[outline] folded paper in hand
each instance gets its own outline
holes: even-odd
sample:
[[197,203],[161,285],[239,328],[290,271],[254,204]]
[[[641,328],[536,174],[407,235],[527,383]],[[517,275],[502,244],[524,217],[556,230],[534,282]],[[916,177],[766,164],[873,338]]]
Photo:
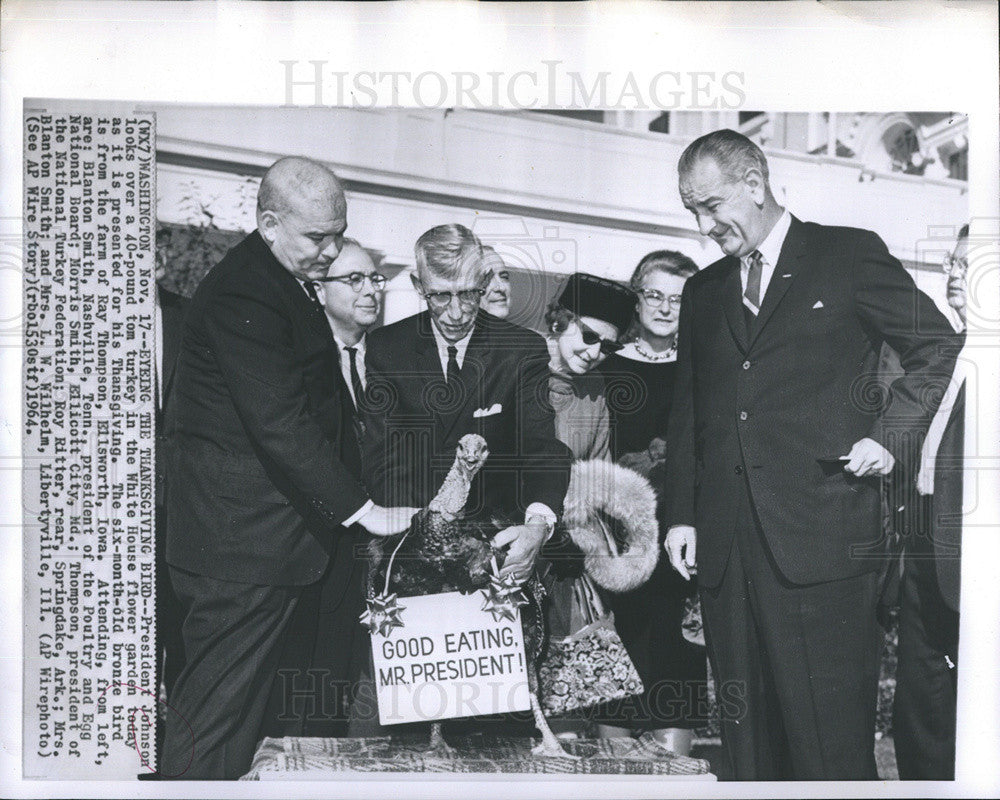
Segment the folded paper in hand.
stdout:
[[476,409],[473,413],[473,418],[479,418],[498,414],[502,412],[502,405],[498,402],[487,408]]

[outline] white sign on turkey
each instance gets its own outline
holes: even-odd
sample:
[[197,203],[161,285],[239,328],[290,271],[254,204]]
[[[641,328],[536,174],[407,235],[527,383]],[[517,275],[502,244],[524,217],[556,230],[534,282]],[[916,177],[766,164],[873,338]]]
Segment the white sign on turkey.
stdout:
[[385,725],[530,710],[524,643],[519,612],[499,620],[484,607],[484,592],[468,594],[450,592],[432,595],[398,598],[398,617],[402,625],[389,630],[386,635],[372,634],[372,645],[380,723]]

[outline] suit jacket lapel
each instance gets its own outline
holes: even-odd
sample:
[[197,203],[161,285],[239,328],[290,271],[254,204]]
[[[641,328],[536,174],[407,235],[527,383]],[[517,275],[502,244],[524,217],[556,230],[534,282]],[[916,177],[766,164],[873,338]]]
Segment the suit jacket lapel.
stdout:
[[802,257],[806,253],[804,226],[793,215],[779,258],[772,275],[749,341],[751,347],[757,339],[795,279],[802,266]]
[[722,291],[722,303],[725,314],[734,339],[742,353],[746,353],[748,346],[748,336],[742,300],[743,291],[742,287],[739,258],[729,257],[729,269],[723,280]]

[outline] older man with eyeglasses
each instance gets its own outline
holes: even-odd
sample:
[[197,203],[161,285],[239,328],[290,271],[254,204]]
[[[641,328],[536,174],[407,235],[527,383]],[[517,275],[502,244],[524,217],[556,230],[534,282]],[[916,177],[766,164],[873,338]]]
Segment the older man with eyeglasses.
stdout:
[[[479,309],[492,275],[479,240],[467,227],[451,224],[428,229],[416,242],[413,286],[426,302],[427,310],[372,332],[368,337],[366,363],[368,385],[362,415],[366,429],[363,446],[364,482],[375,500],[406,497],[414,506],[425,507],[437,492],[454,461],[458,440],[472,432],[485,437],[491,454],[472,483],[465,511],[472,518],[509,520],[510,525],[495,536],[493,546],[506,550],[502,572],[526,579],[544,545],[545,556],[559,557],[571,547],[560,532],[552,535],[568,487],[571,455],[567,447],[556,438],[554,416],[547,394],[549,354],[542,336]],[[370,735],[375,722],[361,718],[354,707],[351,735]]]
[[413,286],[427,303],[427,311],[371,333],[367,351],[370,405],[363,416],[367,428],[364,452],[366,484],[377,498],[410,498],[414,506],[423,507],[432,499],[450,467],[458,440],[469,432],[485,436],[491,455],[470,491],[470,512],[523,521],[498,533],[495,546],[508,548],[503,572],[526,577],[552,530],[567,488],[571,455],[556,437],[553,412],[546,400],[549,355],[542,336],[479,309],[492,275],[481,244],[472,231],[462,225],[441,225],[422,234],[415,246],[416,271],[412,276]]
[[364,389],[365,334],[378,322],[387,277],[376,271],[374,262],[366,250],[354,239],[345,239],[341,253],[334,261],[327,276],[317,280],[322,286],[321,293],[327,319],[330,325],[338,351],[342,377],[356,409]]
[[[975,374],[967,357],[960,352],[950,381],[924,439],[916,482],[918,496],[912,527],[905,531],[897,656],[897,679],[893,710],[893,725],[898,772],[901,780],[954,780],[955,768],[956,704],[959,641],[965,411],[965,395],[976,397]],[[944,258],[943,268],[947,276],[947,302],[956,314],[955,328],[964,334],[966,328],[969,225],[960,228],[954,250]]]

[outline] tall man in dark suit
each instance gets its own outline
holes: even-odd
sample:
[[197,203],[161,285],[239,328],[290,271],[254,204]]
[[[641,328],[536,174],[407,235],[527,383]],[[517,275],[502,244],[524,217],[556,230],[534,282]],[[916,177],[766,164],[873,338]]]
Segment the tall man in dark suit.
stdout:
[[[903,780],[954,780],[955,764],[956,707],[963,496],[963,452],[965,400],[969,375],[968,360],[959,357],[949,386],[930,425],[923,447],[916,487],[921,499],[916,528],[904,540],[904,563],[900,609],[896,683],[893,712],[893,731],[899,777]],[[958,316],[958,328],[964,331],[966,322],[968,251],[968,226],[961,228],[954,250],[944,262],[948,273],[947,300]]]
[[412,282],[427,304],[428,310],[372,332],[368,336],[365,481],[375,499],[383,503],[423,507],[433,498],[452,464],[458,439],[469,432],[484,435],[491,455],[471,486],[468,512],[520,521],[497,534],[495,545],[509,548],[502,572],[526,577],[560,513],[568,483],[571,454],[555,435],[553,411],[547,400],[548,352],[541,336],[479,310],[480,302],[491,277],[479,240],[463,225],[441,225],[422,234],[415,246],[417,269]]
[[[363,574],[363,532],[357,524],[341,534],[336,557],[331,559],[323,578],[304,592],[297,608],[271,700],[274,719],[265,723],[278,735],[339,737],[346,734],[346,706],[352,681],[367,662],[367,640],[358,621],[364,607]],[[363,439],[356,408],[364,393],[366,334],[378,321],[387,278],[377,271],[371,256],[356,240],[346,238],[327,275],[318,279],[319,293],[336,347],[337,367],[335,379],[341,399],[342,429],[354,431]]]
[[272,165],[263,178],[258,197],[257,230],[235,247],[204,279],[190,302],[175,380],[173,410],[176,414],[167,544],[172,582],[186,609],[183,631],[187,664],[177,682],[168,721],[161,774],[189,778],[237,778],[249,768],[283,638],[303,588],[321,578],[331,558],[339,558],[346,530],[356,521],[378,536],[405,530],[414,509],[393,510],[374,505],[358,479],[358,442],[344,424],[343,396],[337,390],[335,345],[312,281],[325,276],[340,249],[346,227],[346,203],[338,179],[322,165],[303,158],[285,158]]
[[[769,187],[767,159],[756,145],[734,131],[718,131],[692,142],[679,159],[680,194],[696,218],[701,232],[716,241],[727,255],[688,280],[683,293],[679,333],[678,377],[668,439],[670,463],[668,553],[673,566],[686,578],[697,563],[707,643],[720,700],[724,747],[735,779],[877,779],[873,752],[880,639],[875,616],[878,559],[869,557],[880,537],[880,477],[891,471],[896,455],[925,428],[934,410],[920,401],[927,381],[950,375],[953,358],[941,347],[954,341],[952,328],[874,233],[801,222],[777,204]],[[883,340],[899,353],[905,375],[894,382],[887,408],[878,407],[865,387],[872,381]]]

